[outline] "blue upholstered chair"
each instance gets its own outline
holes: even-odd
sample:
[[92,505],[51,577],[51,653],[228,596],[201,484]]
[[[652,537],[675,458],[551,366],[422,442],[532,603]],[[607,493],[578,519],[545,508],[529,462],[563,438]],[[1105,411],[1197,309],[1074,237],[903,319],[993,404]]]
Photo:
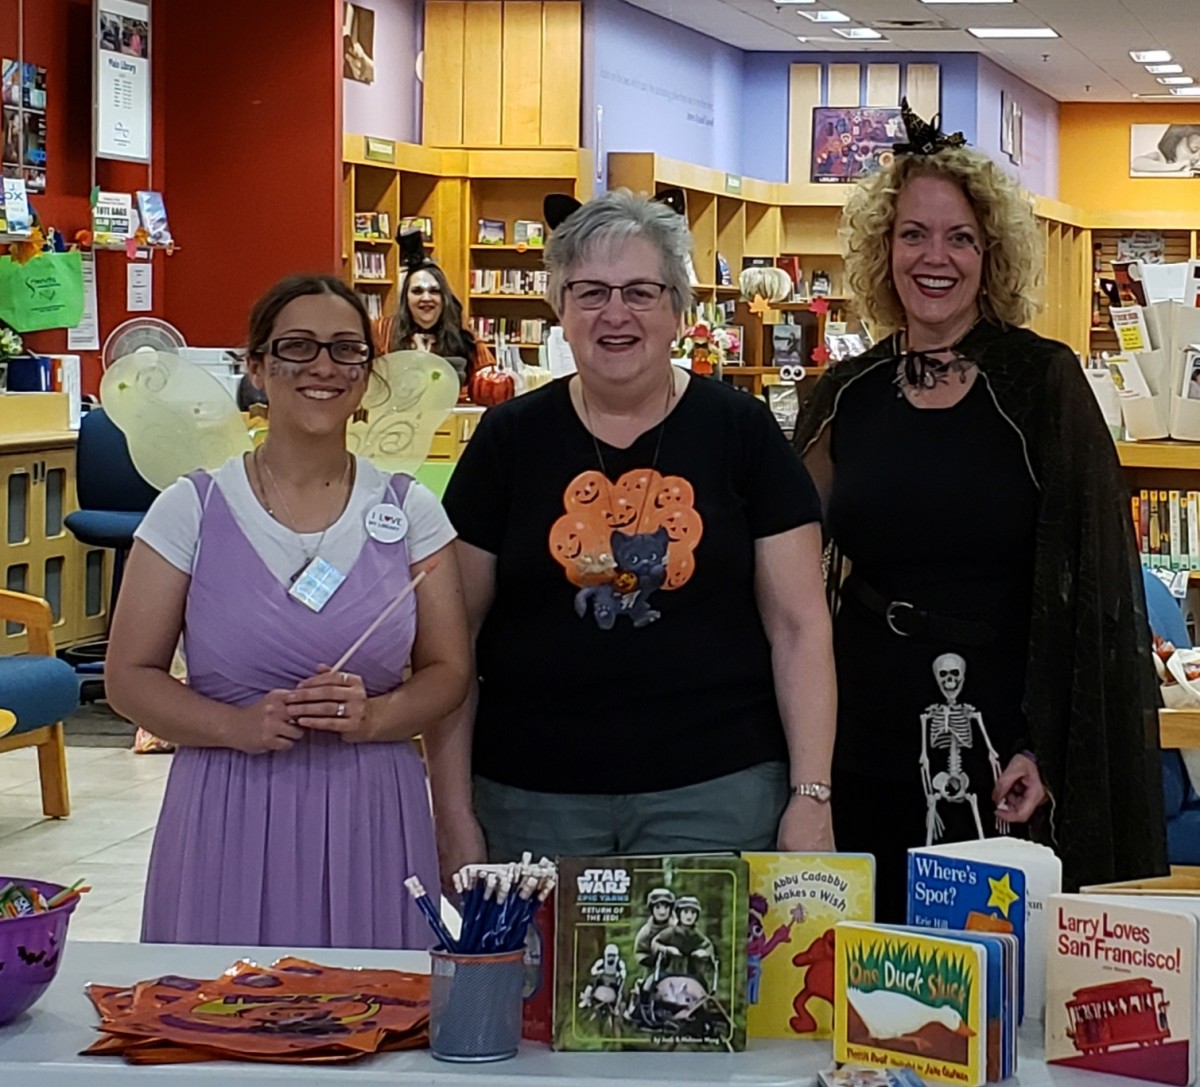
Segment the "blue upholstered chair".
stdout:
[[29,655],[0,656],[0,708],[16,716],[15,725],[0,713],[0,753],[33,745],[37,750],[43,810],[48,817],[66,817],[70,810],[62,719],[78,705],[78,684],[71,666],[55,657],[51,625],[53,620],[50,606],[41,598],[0,589],[0,620],[21,623],[27,628]]
[[[81,420],[76,459],[77,498],[80,508],[66,516],[65,525],[80,542],[93,547],[111,548],[115,553],[109,608],[110,621],[115,609],[126,557],[133,543],[133,534],[159,492],[141,477],[132,462],[125,436],[101,408],[92,408]],[[73,662],[80,671],[102,672],[105,642],[65,651],[64,657]]]
[[[1167,830],[1169,862],[1174,865],[1200,865],[1200,798],[1194,790],[1182,757],[1177,749],[1164,749],[1162,753],[1163,783]],[[1156,634],[1180,648],[1190,647],[1191,643],[1179,604],[1166,587],[1156,576],[1145,570],[1144,579],[1150,627]]]

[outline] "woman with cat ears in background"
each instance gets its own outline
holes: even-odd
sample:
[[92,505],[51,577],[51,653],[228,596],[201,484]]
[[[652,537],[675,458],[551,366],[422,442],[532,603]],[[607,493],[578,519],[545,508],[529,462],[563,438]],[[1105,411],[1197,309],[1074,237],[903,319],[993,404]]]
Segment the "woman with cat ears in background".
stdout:
[[714,380],[698,378],[672,364],[671,349],[692,296],[688,271],[692,246],[679,189],[651,201],[621,188],[582,205],[559,195],[546,200],[548,295],[577,363],[577,372],[489,410],[456,468],[443,501],[460,536],[456,545],[476,650],[477,685],[465,706],[429,736],[427,749],[443,875],[486,855],[660,853],[730,849],[832,849],[829,776],[835,716],[830,622],[823,598],[819,499],[807,473],[765,405]]
[[442,269],[426,254],[421,230],[407,230],[397,235],[401,265],[405,269],[399,293],[400,302],[396,313],[374,320],[373,325],[375,348],[381,354],[403,350],[422,350],[438,355],[449,361],[459,375],[464,397],[472,376],[480,369],[495,365],[495,359],[487,345],[479,342],[471,331],[462,325],[462,305],[454,294]]

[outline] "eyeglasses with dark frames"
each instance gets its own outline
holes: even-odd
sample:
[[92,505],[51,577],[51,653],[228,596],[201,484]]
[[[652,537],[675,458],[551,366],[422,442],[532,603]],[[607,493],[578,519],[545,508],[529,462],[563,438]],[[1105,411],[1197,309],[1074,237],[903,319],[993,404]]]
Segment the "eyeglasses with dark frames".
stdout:
[[375,353],[372,346],[363,340],[348,339],[325,342],[305,337],[282,337],[271,341],[267,347],[272,355],[281,361],[300,364],[314,362],[322,349],[326,349],[332,361],[338,365],[351,366],[361,366],[369,363]]
[[624,304],[631,310],[642,311],[654,309],[665,291],[669,289],[666,283],[640,280],[622,284],[613,284],[592,280],[574,280],[566,283],[565,287],[572,300],[583,310],[598,310],[607,305],[614,291],[620,292]]

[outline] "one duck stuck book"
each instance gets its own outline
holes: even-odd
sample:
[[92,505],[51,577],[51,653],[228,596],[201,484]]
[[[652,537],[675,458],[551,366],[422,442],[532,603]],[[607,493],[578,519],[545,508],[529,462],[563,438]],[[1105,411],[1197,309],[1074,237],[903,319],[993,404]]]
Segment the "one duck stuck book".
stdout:
[[927,1080],[977,1087],[985,1082],[987,950],[982,946],[932,934],[848,922],[837,925],[834,1021],[834,1055],[837,1062],[873,1066],[910,1067]]
[[691,1050],[726,1052],[744,1049],[746,1034],[747,861],[729,854],[692,856],[559,858],[556,928],[554,1045],[559,1050]]

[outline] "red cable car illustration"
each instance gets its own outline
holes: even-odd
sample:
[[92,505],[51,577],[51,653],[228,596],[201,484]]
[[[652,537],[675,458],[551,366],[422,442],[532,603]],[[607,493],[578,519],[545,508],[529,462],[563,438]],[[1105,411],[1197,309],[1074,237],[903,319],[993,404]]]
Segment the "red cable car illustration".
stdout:
[[1166,1012],[1169,1006],[1161,988],[1145,977],[1080,988],[1065,1005],[1070,1022],[1067,1033],[1080,1053],[1093,1054],[1119,1047],[1160,1045],[1171,1036]]

